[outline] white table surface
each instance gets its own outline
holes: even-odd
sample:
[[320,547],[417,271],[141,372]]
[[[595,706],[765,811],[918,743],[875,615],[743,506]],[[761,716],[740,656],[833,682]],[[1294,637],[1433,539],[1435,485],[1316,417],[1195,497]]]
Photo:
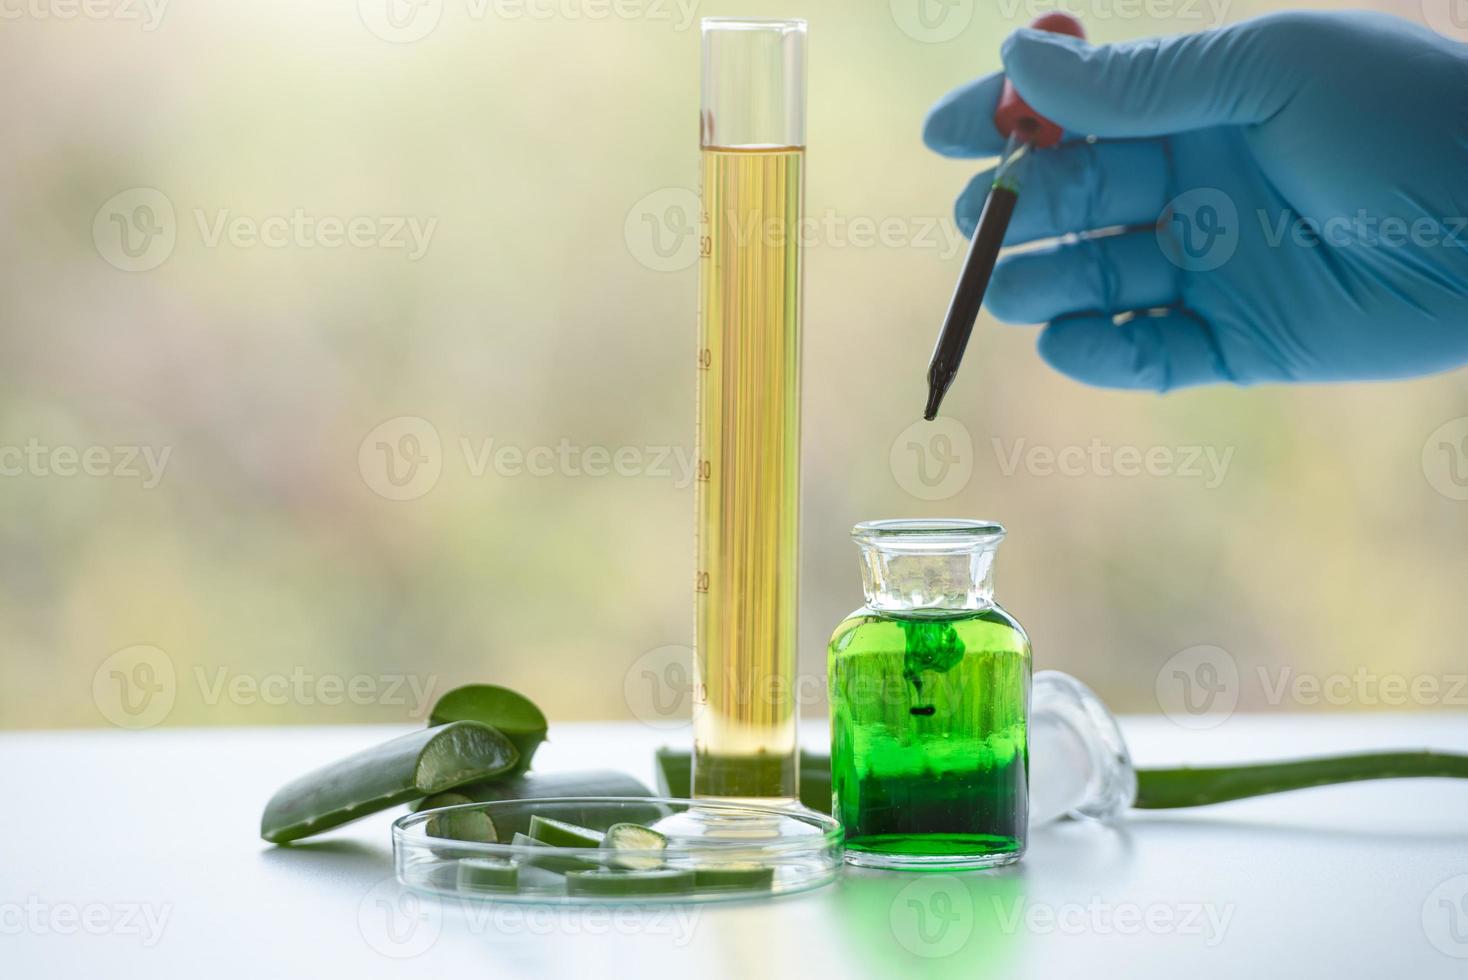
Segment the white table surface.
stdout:
[[[848,871],[836,885],[804,895],[745,905],[686,907],[681,911],[584,911],[405,898],[391,878],[389,823],[397,813],[372,816],[302,847],[274,848],[257,838],[259,811],[275,787],[299,773],[400,731],[362,727],[9,733],[0,737],[0,768],[8,788],[0,824],[0,975],[10,980],[50,977],[657,977],[1111,977],[1468,977],[1468,782],[1417,780],[1325,788],[1191,811],[1134,813],[1120,829],[1065,824],[1035,833],[1026,860],[1004,872],[914,875]],[[1196,763],[1390,747],[1468,748],[1468,714],[1236,717],[1212,732],[1184,732],[1161,718],[1129,718],[1124,723],[1138,764]],[[618,768],[651,781],[653,748],[686,736],[630,724],[559,724],[536,762],[539,769]],[[821,729],[811,725],[808,744],[821,744]]]

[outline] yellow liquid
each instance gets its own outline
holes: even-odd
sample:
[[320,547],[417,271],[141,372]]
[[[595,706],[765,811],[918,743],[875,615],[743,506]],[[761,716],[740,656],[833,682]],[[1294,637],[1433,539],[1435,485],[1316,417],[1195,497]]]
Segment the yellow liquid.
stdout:
[[699,317],[696,630],[693,795],[793,801],[797,796],[796,702],[801,282],[802,147],[705,148],[702,155],[701,278]]

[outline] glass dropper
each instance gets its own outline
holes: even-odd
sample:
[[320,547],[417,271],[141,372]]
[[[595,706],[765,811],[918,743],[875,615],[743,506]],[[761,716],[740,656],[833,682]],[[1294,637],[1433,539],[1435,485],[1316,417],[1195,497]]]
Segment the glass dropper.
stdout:
[[[995,127],[1008,138],[978,223],[928,369],[928,393],[923,418],[935,420],[944,397],[955,378],[977,318],[1016,205],[1024,163],[1032,149],[1055,146],[1062,137],[1062,128],[1034,111],[1006,80],[994,117]],[[1035,19],[1032,28],[1084,38],[1084,31],[1078,19],[1058,12]]]

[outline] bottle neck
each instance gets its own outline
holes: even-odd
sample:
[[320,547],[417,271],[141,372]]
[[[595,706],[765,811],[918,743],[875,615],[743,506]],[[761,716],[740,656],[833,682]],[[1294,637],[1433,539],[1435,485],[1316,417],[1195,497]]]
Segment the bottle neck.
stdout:
[[994,606],[993,569],[997,541],[994,546],[955,551],[915,552],[862,545],[861,552],[863,585],[867,608],[880,613],[911,616],[942,616],[983,611]]

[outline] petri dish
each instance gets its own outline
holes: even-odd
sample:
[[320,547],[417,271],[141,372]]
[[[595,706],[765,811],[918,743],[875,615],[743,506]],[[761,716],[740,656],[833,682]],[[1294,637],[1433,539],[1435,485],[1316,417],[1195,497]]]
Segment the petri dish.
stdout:
[[578,797],[472,803],[419,811],[394,821],[392,832],[396,878],[405,886],[423,892],[501,902],[579,905],[697,903],[760,899],[806,891],[832,882],[841,871],[844,850],[842,826],[831,817],[801,808],[767,807],[728,802],[651,797]]

